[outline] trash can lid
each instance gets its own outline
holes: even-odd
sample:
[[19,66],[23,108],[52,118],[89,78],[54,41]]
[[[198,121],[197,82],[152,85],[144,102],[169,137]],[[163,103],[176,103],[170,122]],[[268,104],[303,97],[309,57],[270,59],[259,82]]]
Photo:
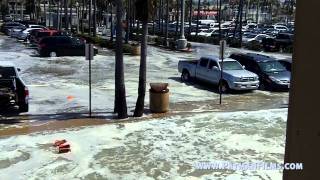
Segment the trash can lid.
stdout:
[[166,90],[169,84],[167,83],[150,83],[150,86],[153,91],[158,92],[163,92],[161,91]]

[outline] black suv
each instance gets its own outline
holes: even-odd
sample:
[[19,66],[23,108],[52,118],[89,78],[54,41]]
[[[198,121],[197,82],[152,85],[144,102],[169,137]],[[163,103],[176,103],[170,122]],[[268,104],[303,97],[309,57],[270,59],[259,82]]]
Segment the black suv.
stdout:
[[230,55],[230,59],[231,58],[236,60],[245,67],[245,69],[257,74],[259,76],[260,84],[260,89],[279,90],[288,90],[290,86],[291,73],[280,63],[276,59],[269,56],[259,54],[249,53],[234,53]]
[[[40,40],[39,44],[38,45],[38,51],[40,56],[45,57],[69,56],[84,56],[85,54],[85,42],[80,39],[75,37],[65,36],[49,36],[51,37],[46,37]],[[94,52],[95,56],[98,52],[98,49],[94,47]]]
[[278,33],[280,34],[276,35],[275,39],[276,43],[279,48],[284,48],[290,46],[294,45],[293,44],[294,39],[294,35],[289,33]]

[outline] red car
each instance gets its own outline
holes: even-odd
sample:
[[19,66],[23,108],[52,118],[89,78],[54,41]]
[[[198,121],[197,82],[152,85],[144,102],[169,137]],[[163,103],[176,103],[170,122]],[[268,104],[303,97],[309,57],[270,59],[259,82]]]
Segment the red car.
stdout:
[[56,30],[52,30],[46,29],[48,30],[41,30],[34,32],[34,34],[30,36],[30,43],[33,45],[38,45],[38,44],[42,38],[52,36],[63,36],[67,35],[67,33],[62,31]]

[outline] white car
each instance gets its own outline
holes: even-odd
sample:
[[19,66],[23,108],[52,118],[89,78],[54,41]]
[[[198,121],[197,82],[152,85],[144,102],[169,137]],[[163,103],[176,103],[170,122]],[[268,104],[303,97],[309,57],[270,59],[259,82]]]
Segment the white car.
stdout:
[[45,26],[33,24],[30,24],[25,27],[30,28],[43,28],[41,29],[47,28]]
[[[198,30],[201,31],[197,34],[199,35],[199,33],[203,31],[207,30],[209,29],[202,29],[204,28]],[[191,35],[196,35],[196,32],[191,32]]]
[[205,30],[200,32],[200,33],[197,34],[200,36],[211,37],[211,35],[216,31],[220,29],[218,28],[212,28]]
[[24,30],[26,28],[23,26],[19,26],[17,27],[16,27],[9,29],[8,35],[13,38],[17,38],[17,36],[20,32]]
[[27,38],[31,30],[40,30],[45,28],[27,28],[21,31],[17,34],[16,38],[20,40],[27,40]]
[[262,39],[267,38],[271,37],[270,36],[265,34],[249,34],[245,36],[243,36],[242,41],[244,43],[248,43],[254,41],[258,41],[260,44],[262,41]]
[[280,31],[278,32],[282,32],[289,31],[289,30],[286,26],[280,25],[274,25],[273,27],[274,29]]

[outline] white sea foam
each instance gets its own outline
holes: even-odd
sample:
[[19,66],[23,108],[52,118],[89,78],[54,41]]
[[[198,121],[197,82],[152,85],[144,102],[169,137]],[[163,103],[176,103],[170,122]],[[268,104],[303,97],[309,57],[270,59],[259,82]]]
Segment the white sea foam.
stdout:
[[[196,170],[191,165],[196,162],[221,160],[238,162],[257,161],[264,161],[283,162],[285,127],[287,109],[276,109],[248,112],[223,112],[201,113],[185,116],[177,116],[132,123],[124,123],[122,127],[116,124],[82,128],[76,128],[53,132],[48,132],[9,137],[0,139],[1,156],[6,157],[9,161],[8,167],[0,168],[0,178],[5,179],[22,179],[45,178],[49,177],[53,179],[96,178],[105,178],[116,179],[120,178],[129,179],[199,179],[213,178],[234,179],[248,178],[253,179],[257,177],[264,179],[281,179],[281,172],[275,171],[217,171]],[[71,153],[63,154],[54,154],[51,149],[51,143],[56,139],[63,138],[70,142],[72,149]],[[5,162],[0,159],[0,165]],[[25,154],[23,159],[21,154]]]

